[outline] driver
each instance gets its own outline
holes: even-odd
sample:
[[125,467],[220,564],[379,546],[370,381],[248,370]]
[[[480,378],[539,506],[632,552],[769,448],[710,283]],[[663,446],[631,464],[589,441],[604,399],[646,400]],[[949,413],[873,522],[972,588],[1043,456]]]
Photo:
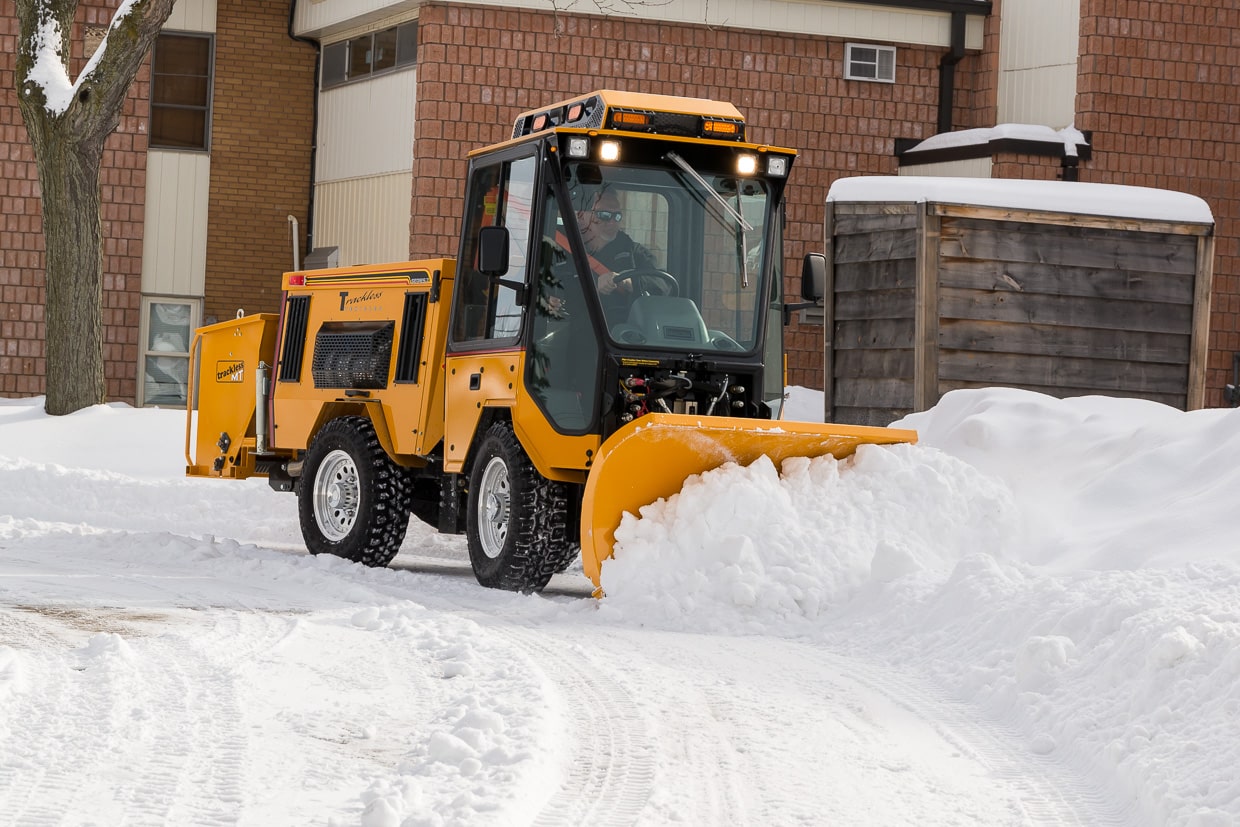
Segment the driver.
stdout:
[[621,229],[623,214],[618,196],[611,188],[605,186],[598,191],[584,194],[582,205],[575,215],[590,258],[590,265],[595,274],[599,294],[606,295],[615,293],[632,295],[633,289],[632,280],[615,280],[618,273],[634,269],[658,269],[657,260],[651,252]]

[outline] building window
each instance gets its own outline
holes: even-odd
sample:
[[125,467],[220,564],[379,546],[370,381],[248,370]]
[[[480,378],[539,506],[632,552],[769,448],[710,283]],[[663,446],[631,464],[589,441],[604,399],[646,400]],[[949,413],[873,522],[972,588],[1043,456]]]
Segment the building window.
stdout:
[[407,23],[324,46],[322,54],[321,88],[326,89],[352,81],[416,65],[417,49],[417,21]]
[[189,354],[193,333],[197,326],[198,301],[160,297],[143,297],[142,312],[142,336],[140,405],[185,406],[187,401]]
[[895,83],[896,51],[894,47],[865,44],[847,43],[846,47],[845,66],[845,79]]
[[213,42],[211,36],[187,34],[163,34],[158,37],[153,53],[152,72],[150,146],[154,147],[195,150],[208,150],[209,142],[213,57]]

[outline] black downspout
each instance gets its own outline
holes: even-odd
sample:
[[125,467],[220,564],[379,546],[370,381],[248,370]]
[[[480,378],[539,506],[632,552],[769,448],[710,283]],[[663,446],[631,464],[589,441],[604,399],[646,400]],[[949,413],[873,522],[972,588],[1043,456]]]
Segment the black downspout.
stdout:
[[965,38],[967,17],[964,12],[952,11],[951,16],[950,51],[943,56],[940,65],[939,103],[937,132],[940,134],[951,132],[953,124],[952,114],[954,103],[954,90],[955,68],[965,55]]
[[315,195],[316,173],[317,135],[319,115],[319,102],[318,85],[321,66],[322,51],[320,41],[295,35],[294,30],[294,19],[297,0],[290,0],[290,6],[288,24],[288,36],[295,41],[311,45],[315,50],[315,61],[313,86],[312,129],[310,153],[309,186],[306,220],[306,241],[302,261],[304,265],[305,258],[313,249],[313,214]]

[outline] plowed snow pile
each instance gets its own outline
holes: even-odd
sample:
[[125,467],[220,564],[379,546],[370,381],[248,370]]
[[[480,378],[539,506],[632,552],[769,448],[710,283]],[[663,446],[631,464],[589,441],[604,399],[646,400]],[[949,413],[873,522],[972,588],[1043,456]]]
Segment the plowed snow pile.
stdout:
[[1153,402],[1096,397],[1061,400],[1012,389],[949,393],[934,409],[893,424],[920,432],[917,446],[866,447],[850,460],[788,461],[780,473],[768,462],[720,468],[690,480],[679,494],[627,516],[617,535],[616,559],[603,567],[602,616],[662,628],[803,638],[914,669],[1023,734],[1031,750],[1109,779],[1110,795],[1133,804],[1126,822],[1220,827],[1240,823],[1240,592],[1240,410],[1182,412]]
[[787,460],[779,472],[766,457],[745,468],[732,463],[689,480],[680,493],[642,509],[641,520],[627,514],[617,533],[616,557],[602,568],[607,606],[651,623],[709,631],[798,632],[802,623],[840,606],[870,582],[886,582],[921,571],[943,579],[966,553],[981,551],[1004,558],[1021,519],[1007,488],[963,462],[932,448],[901,445],[861,447],[857,454],[842,461],[830,456]]

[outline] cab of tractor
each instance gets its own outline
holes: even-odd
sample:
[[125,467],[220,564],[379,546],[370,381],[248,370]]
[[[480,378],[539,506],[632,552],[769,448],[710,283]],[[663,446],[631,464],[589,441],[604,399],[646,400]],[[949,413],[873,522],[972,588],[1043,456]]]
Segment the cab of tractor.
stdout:
[[[508,348],[521,351],[524,390],[556,434],[606,438],[628,422],[652,412],[776,419],[783,396],[782,195],[795,152],[746,142],[744,119],[730,104],[604,91],[521,116],[512,141],[471,155],[449,354]],[[590,467],[582,455],[573,466],[583,472]]]

